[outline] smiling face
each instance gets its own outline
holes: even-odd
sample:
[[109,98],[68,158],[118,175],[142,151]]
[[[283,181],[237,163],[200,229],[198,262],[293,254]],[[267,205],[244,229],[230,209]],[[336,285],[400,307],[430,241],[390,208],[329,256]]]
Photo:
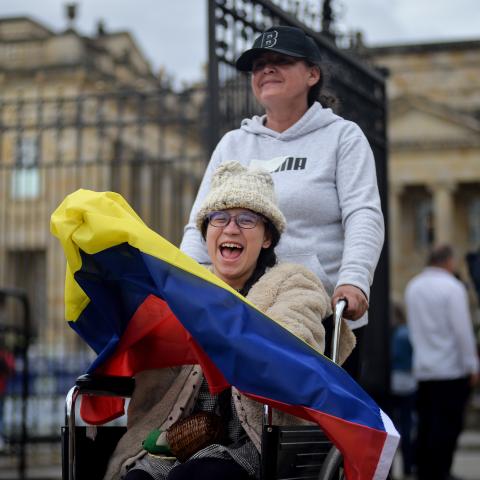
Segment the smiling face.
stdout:
[[282,103],[289,105],[307,106],[307,98],[310,88],[318,82],[320,78],[320,72],[317,66],[309,66],[304,60],[281,54],[272,52],[268,52],[260,55],[253,61],[251,83],[253,92],[258,101],[267,109]]
[[[232,218],[229,223],[224,227],[216,227],[209,224],[207,228],[206,237],[207,250],[213,265],[213,270],[216,275],[227,283],[233,288],[240,290],[251,275],[255,269],[260,252],[262,248],[268,248],[271,243],[271,239],[265,228],[264,221],[258,221],[255,227],[250,229],[240,228]],[[251,212],[249,210],[237,208],[223,210],[231,215],[236,215],[246,212]]]

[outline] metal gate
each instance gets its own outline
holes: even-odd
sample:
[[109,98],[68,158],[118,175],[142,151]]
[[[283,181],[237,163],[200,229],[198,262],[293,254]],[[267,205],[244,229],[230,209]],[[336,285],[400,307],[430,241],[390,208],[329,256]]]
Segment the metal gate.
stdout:
[[[23,350],[16,348],[17,373],[9,381],[3,408],[5,424],[4,433],[6,445],[0,457],[0,471],[17,471],[15,462],[8,462],[8,454],[15,454],[18,443],[21,448],[19,469],[25,472],[25,440],[28,445],[27,464],[52,463],[60,459],[59,449],[51,454],[46,449],[50,443],[59,447],[60,433],[59,426],[63,423],[65,395],[76,377],[85,371],[93,359],[93,354],[65,323],[63,300],[65,269],[65,258],[58,243],[49,232],[49,219],[52,212],[68,194],[80,188],[120,192],[149,226],[175,244],[179,242],[208,159],[203,135],[206,94],[204,87],[178,93],[161,89],[148,91],[118,90],[51,96],[27,96],[22,94],[0,97],[0,294],[21,288],[26,293],[31,309],[31,328],[24,335],[31,340],[27,362],[21,356]],[[22,325],[23,312],[20,308],[8,305],[0,310],[6,322],[0,322],[0,338],[3,325]],[[25,387],[30,393],[27,401],[24,397]],[[25,420],[28,434],[25,438]]]
[[[338,114],[357,123],[367,136],[374,153],[383,212],[387,223],[387,163],[385,79],[383,75],[342,50],[315,29],[322,22],[316,13],[309,10],[308,2],[257,0],[209,0],[209,63],[208,78],[210,135],[209,146],[211,152],[222,134],[231,129],[238,128],[242,119],[263,111],[253,97],[248,76],[237,72],[234,65],[237,58],[245,49],[250,48],[255,37],[268,27],[278,25],[291,25],[301,28],[316,41],[322,55],[322,70],[325,77],[324,90],[333,94],[339,100],[333,110]],[[361,383],[381,403],[389,389],[389,356],[388,347],[389,329],[388,325],[389,307],[388,234],[377,269],[371,293],[370,310],[370,325],[367,331],[366,348],[363,358],[363,369],[365,373]]]

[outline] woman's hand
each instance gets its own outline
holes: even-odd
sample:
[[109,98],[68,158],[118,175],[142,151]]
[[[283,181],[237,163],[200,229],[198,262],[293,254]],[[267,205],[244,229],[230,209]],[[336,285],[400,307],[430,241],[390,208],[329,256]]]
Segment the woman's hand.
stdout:
[[337,302],[341,299],[347,299],[347,306],[343,314],[344,318],[352,320],[359,320],[368,309],[368,301],[363,291],[357,287],[352,285],[341,285],[336,288],[332,297],[332,308],[334,309]]

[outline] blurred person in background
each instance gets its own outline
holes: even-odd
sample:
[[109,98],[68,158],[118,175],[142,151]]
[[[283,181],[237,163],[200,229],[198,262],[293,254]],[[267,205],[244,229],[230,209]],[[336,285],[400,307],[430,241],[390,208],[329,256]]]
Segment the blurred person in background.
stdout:
[[418,383],[417,405],[418,417],[417,462],[419,480],[447,480],[454,478],[450,472],[458,438],[463,428],[464,414],[471,389],[479,382],[479,362],[470,314],[466,287],[454,275],[456,267],[453,249],[446,244],[435,248],[430,252],[426,268],[408,283],[405,294],[407,321],[413,348],[413,371]]
[[403,309],[397,303],[393,304],[392,321],[391,350],[391,402],[392,418],[401,436],[402,465],[404,478],[412,478],[414,467],[414,425],[417,382],[413,374],[412,362],[413,352],[408,327]]
[[7,387],[9,377],[14,374],[15,368],[15,360],[13,355],[10,351],[6,349],[1,340],[0,341],[0,451],[5,448],[4,429],[4,398]]
[[2,294],[0,294],[0,451],[5,448],[4,429],[4,398],[7,387],[9,377],[15,372],[15,359],[13,354],[6,348],[3,336],[4,332],[3,328],[4,326],[5,300]]
[[467,265],[470,277],[474,286],[476,295],[477,301],[480,302],[480,252],[479,250],[467,253],[465,258]]

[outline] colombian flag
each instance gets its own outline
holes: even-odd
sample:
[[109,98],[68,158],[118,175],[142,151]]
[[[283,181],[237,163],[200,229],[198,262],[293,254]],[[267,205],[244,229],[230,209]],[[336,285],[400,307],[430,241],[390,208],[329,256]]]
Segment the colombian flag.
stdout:
[[[65,296],[66,318],[72,328],[94,349],[98,356],[89,369],[89,373],[131,376],[144,369],[200,363],[213,394],[233,385],[249,397],[286,412],[318,423],[343,454],[347,478],[351,480],[384,479],[387,475],[400,437],[388,417],[345,371],[258,310],[254,305],[210,272],[146,226],[121,196],[115,193],[78,190],[64,200],[51,217],[51,231],[60,240],[67,259]],[[94,425],[123,414],[123,404],[118,405],[118,399],[83,397],[81,417]]]

